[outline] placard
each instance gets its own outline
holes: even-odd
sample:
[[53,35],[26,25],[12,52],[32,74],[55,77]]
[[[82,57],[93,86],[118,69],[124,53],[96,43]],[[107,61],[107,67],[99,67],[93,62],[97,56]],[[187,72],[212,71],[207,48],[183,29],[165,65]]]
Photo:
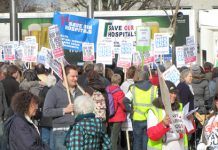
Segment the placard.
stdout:
[[155,33],[154,36],[154,47],[155,55],[160,55],[169,54],[169,35],[165,33]]
[[176,67],[174,66],[176,65],[173,65],[162,74],[164,79],[164,80],[168,80],[172,82],[177,86],[179,84],[180,80],[180,73]]
[[101,63],[111,65],[112,63],[112,54],[113,56],[112,51],[112,45],[108,43],[103,42],[99,42],[97,45],[96,58],[96,63]]
[[94,51],[94,43],[89,43],[83,42],[82,45],[83,59],[83,61],[94,61],[95,60]]
[[150,50],[151,31],[150,27],[139,26],[137,27],[136,36],[136,50],[139,51],[144,51],[142,52]]

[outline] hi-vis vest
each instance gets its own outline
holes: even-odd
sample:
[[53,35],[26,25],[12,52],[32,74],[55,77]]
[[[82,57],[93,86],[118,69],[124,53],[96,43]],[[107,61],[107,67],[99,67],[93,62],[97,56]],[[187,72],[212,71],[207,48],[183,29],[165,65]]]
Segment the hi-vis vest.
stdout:
[[[147,150],[162,150],[163,141],[162,137],[160,140],[156,141],[154,141],[149,138],[148,141],[147,146]],[[159,109],[153,106],[151,109],[154,113],[157,118],[158,118],[158,122],[161,122],[162,121],[164,117],[163,116],[162,109]],[[188,150],[188,137],[185,133],[184,136],[184,150]],[[181,102],[180,105],[179,111],[182,112],[182,107],[183,109]]]
[[157,87],[155,86],[151,86],[151,88],[149,90],[145,91],[136,87],[137,86],[132,86],[131,85],[130,90],[133,96],[133,120],[136,121],[142,121],[147,120],[147,114],[149,109],[152,105],[152,101],[156,98],[157,91]]

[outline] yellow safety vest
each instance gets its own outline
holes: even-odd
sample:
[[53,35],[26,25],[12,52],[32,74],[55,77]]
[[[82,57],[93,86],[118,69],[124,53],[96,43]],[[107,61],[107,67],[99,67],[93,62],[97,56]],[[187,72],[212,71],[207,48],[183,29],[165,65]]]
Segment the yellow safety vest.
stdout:
[[157,90],[157,86],[151,86],[151,88],[149,90],[145,91],[135,86],[131,86],[130,89],[131,92],[133,96],[133,120],[136,121],[142,121],[147,120],[147,114],[149,109],[152,105],[152,101],[156,98]]
[[[149,138],[148,141],[147,146],[147,150],[162,150],[163,141],[162,137],[160,140],[156,141],[154,141]],[[150,108],[154,113],[157,118],[158,118],[158,122],[162,121],[164,117],[163,118],[162,109],[157,108],[154,106],[151,108]],[[184,135],[184,146],[185,150],[188,150],[188,137],[185,133]],[[179,111],[182,112],[182,108],[183,108],[182,104],[180,102],[180,106]]]

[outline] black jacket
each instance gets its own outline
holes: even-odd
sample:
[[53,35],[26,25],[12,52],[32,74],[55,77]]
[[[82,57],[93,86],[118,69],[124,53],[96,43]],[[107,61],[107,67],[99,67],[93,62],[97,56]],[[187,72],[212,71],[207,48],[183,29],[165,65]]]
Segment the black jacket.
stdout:
[[50,150],[50,148],[45,144],[42,141],[39,134],[33,124],[27,121],[27,119],[23,116],[18,114],[14,114],[15,116],[11,125],[9,133],[9,144],[10,150]]

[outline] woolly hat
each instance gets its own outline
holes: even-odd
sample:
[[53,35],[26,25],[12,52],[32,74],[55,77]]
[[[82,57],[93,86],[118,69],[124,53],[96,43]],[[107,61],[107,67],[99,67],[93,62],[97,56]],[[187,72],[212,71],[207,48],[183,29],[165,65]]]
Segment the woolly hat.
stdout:
[[201,74],[201,70],[200,66],[196,64],[197,65],[193,65],[192,68],[192,73],[195,74]]

